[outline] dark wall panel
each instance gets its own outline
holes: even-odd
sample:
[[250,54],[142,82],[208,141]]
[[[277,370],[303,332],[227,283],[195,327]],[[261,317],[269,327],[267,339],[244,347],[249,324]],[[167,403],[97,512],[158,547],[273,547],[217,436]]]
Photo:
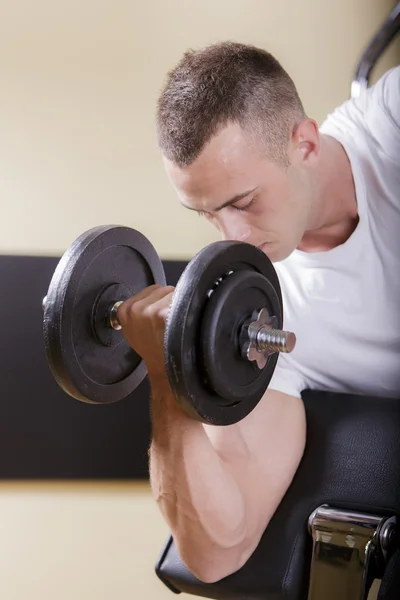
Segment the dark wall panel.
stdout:
[[[84,404],[66,395],[53,379],[46,359],[42,334],[42,301],[59,258],[39,257],[0,256],[0,311],[2,326],[0,349],[0,479],[144,479],[148,477],[147,453],[150,436],[149,403],[149,388],[147,380],[129,397],[115,404],[102,406]],[[168,284],[175,285],[185,266],[184,262],[164,261]]]

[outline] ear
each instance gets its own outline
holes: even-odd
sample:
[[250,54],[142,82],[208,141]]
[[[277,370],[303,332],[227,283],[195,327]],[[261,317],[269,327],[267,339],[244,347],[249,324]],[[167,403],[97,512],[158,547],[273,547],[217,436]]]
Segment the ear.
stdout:
[[291,140],[292,154],[294,161],[305,166],[310,166],[315,163],[319,156],[320,148],[320,139],[319,128],[316,122],[312,119],[307,118],[298,123],[293,130]]

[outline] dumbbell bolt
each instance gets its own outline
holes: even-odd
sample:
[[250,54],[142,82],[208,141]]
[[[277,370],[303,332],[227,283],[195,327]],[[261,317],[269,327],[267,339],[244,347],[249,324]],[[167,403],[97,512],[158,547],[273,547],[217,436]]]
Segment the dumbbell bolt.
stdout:
[[294,349],[296,342],[296,338],[294,333],[270,328],[264,326],[257,332],[256,345],[257,349],[260,353],[266,350],[270,350],[273,352],[279,352],[290,353]]
[[296,344],[296,337],[294,333],[281,330],[277,328],[277,320],[275,316],[270,316],[268,310],[264,308],[257,313],[253,314],[252,319],[243,326],[240,338],[242,356],[250,361],[255,361],[259,369],[263,369],[266,365],[270,355],[276,352],[288,353],[292,352]]

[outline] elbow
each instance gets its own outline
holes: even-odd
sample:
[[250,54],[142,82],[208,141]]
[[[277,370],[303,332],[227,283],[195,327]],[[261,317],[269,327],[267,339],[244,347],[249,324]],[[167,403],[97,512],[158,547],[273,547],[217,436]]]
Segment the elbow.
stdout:
[[207,584],[214,584],[234,573],[237,569],[232,566],[234,565],[216,562],[212,564],[209,559],[205,564],[197,560],[187,561],[183,560],[183,561],[190,572],[201,582]]
[[226,550],[211,551],[201,557],[199,553],[195,555],[184,552],[180,553],[182,561],[190,572],[200,581],[206,584],[213,584],[233,574],[243,567],[252,553],[252,548],[244,552],[242,547],[237,547]]
[[222,569],[217,566],[214,568],[206,568],[198,572],[198,574],[194,574],[198,580],[206,584],[212,584],[216,583],[229,576],[235,573],[239,569],[230,568],[226,568]]
[[207,570],[201,571],[198,573],[193,573],[198,580],[205,584],[212,584],[216,583],[220,581],[231,574],[230,571],[226,574],[221,573],[219,569],[215,571],[205,569]]

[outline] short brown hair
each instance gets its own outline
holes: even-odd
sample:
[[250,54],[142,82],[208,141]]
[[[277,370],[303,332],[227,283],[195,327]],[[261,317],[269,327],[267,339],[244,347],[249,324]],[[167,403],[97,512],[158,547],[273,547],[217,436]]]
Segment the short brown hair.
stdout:
[[287,147],[294,125],[305,117],[305,112],[293,81],[280,64],[271,54],[254,46],[231,42],[223,42],[195,51],[186,52],[180,62],[168,75],[167,81],[158,101],[157,112],[157,133],[160,149],[167,158],[179,166],[189,165],[199,156],[207,142],[224,126],[234,121],[251,133],[263,138],[268,156],[280,162],[287,162]]

